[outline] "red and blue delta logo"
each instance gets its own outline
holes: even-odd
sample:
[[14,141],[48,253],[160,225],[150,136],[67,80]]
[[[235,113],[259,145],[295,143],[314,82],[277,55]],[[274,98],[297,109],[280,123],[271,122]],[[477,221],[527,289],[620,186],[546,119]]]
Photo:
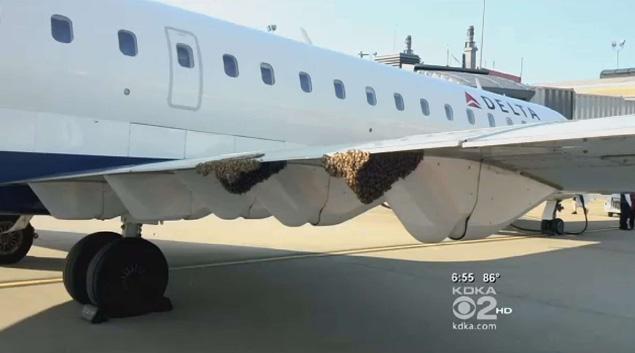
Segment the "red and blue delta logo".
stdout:
[[465,95],[466,99],[466,103],[468,107],[476,108],[478,109],[482,109],[480,104],[473,96],[466,92]]
[[483,102],[488,110],[493,111],[499,111],[506,114],[512,114],[521,118],[541,120],[540,116],[530,106],[508,101],[504,101],[498,98],[491,98],[484,95],[480,95],[481,103],[472,95],[466,92],[465,93],[466,105],[471,108],[482,109],[481,102]]

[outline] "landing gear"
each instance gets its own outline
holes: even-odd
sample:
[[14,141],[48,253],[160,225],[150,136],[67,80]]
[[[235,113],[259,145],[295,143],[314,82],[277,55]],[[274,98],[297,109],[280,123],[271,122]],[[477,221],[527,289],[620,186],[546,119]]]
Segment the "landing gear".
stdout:
[[100,250],[111,243],[121,239],[121,235],[110,232],[100,232],[86,236],[73,246],[66,258],[66,263],[63,275],[64,284],[67,291],[74,300],[81,304],[91,304],[88,294],[87,285],[87,272],[91,261]]
[[543,234],[548,235],[563,235],[564,233],[564,227],[565,225],[563,220],[559,218],[555,218],[557,219],[549,220],[543,220],[541,223],[541,230]]
[[553,236],[557,235],[561,235],[565,234],[564,228],[565,224],[563,220],[556,217],[557,213],[564,209],[561,204],[561,200],[551,200],[553,201],[548,201],[543,212],[543,218],[541,224],[541,232],[545,235]]
[[0,265],[5,265],[14,264],[22,260],[27,254],[32,246],[35,235],[34,228],[28,223],[24,229],[14,231],[10,231],[17,221],[18,217],[2,217],[0,220]]
[[88,294],[92,304],[101,309],[110,317],[123,317],[140,315],[154,311],[163,307],[164,294],[168,284],[168,265],[161,251],[153,244],[141,238],[125,238],[114,242],[102,249],[95,257],[89,266],[87,278],[88,286]]
[[160,249],[153,244],[140,237],[140,225],[125,225],[124,235],[134,237],[123,237],[119,234],[106,232],[91,234],[76,244],[68,255],[64,276],[64,283],[69,294],[78,302],[85,305],[81,315],[95,324],[110,318],[137,316],[153,312],[169,311],[172,307],[169,299],[164,297],[168,282],[168,264]]

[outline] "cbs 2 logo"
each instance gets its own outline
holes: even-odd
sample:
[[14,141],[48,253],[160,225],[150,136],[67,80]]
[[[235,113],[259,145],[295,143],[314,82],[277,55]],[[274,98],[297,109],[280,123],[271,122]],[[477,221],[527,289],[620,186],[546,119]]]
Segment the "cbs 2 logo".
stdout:
[[[497,305],[497,299],[491,296],[485,296],[481,297],[475,302],[471,297],[465,296],[461,296],[456,298],[453,304],[453,313],[455,317],[461,320],[468,320],[472,318],[476,315],[476,320],[497,320],[498,316],[495,312]],[[482,307],[479,310],[478,307]]]

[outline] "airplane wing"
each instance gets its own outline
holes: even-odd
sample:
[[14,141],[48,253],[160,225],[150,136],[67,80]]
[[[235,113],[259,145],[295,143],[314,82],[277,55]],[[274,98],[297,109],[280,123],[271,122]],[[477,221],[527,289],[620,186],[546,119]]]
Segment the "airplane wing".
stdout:
[[[435,133],[369,143],[334,146],[320,146],[277,151],[266,151],[162,162],[26,181],[54,216],[64,219],[102,219],[128,214],[141,221],[151,220],[196,219],[213,213],[224,219],[275,217],[288,226],[339,224],[387,200],[411,233],[423,234],[421,227],[422,215],[430,225],[439,223],[439,219],[452,218],[445,213],[460,215],[461,220],[449,225],[443,236],[465,237],[471,222],[478,222],[478,210],[500,207],[501,219],[485,221],[496,228],[527,210],[557,191],[616,192],[635,189],[635,116],[591,120],[510,126],[487,129]],[[426,200],[434,200],[439,211],[430,212]],[[526,200],[515,206],[513,197]],[[504,207],[515,209],[506,213]],[[488,232],[488,228],[476,232]]]

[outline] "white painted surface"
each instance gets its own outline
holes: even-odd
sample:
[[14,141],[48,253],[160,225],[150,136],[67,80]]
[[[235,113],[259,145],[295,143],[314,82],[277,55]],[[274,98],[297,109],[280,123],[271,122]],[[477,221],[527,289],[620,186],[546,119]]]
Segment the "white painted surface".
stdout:
[[174,174],[165,174],[161,175],[133,175],[107,176],[106,179],[126,208],[135,219],[141,221],[179,220],[195,215],[197,219],[202,214],[210,214],[206,207],[195,199],[192,194]]
[[228,154],[235,152],[235,137],[231,136],[223,135],[210,134],[192,131],[187,131],[186,142],[185,158],[200,158],[219,155]]
[[176,175],[185,186],[190,190],[192,195],[215,215],[222,219],[228,220],[237,218],[247,214],[255,201],[255,195],[253,191],[242,195],[229,194],[214,175],[206,176],[200,175],[191,169],[190,171],[182,171],[176,172]]
[[31,152],[35,152],[35,134],[37,123],[37,117],[27,112],[11,109],[0,109],[0,115],[2,123],[2,138],[0,138],[0,151]]
[[185,148],[186,132],[182,130],[134,124],[130,125],[130,150],[129,155],[132,157],[152,157],[157,158],[180,159],[185,158]]
[[235,152],[256,152],[272,150],[279,150],[285,148],[285,144],[280,141],[275,141],[259,139],[248,138],[240,137],[236,137],[235,141],[236,145]]
[[36,151],[46,153],[75,154],[91,155],[124,156],[128,155],[129,138],[136,138],[140,136],[130,135],[129,123],[106,120],[98,120],[39,113],[37,119],[37,127],[35,133]]
[[478,202],[475,206],[468,223],[468,228],[463,239],[476,239],[485,237],[509,225],[512,221],[517,219],[547,198],[557,190],[552,187],[548,186],[514,172],[487,165],[483,165],[479,182]]
[[301,226],[307,223],[315,224],[319,222],[321,211],[325,204],[329,186],[329,175],[321,168],[296,165],[288,166],[279,173],[272,176],[267,181],[257,185],[257,197],[264,208],[284,225],[295,227]]
[[397,216],[409,232],[418,240],[424,242],[437,242],[451,236],[463,235],[465,228],[465,221],[470,214],[476,201],[479,169],[479,163],[464,160],[441,158],[425,158],[416,170],[404,180],[396,182],[386,194],[386,199],[391,206]]
[[100,219],[102,220],[109,219],[123,215],[127,213],[126,209],[110,187],[105,182],[65,182],[35,183],[29,184],[38,197],[51,213],[51,215],[59,219],[79,220]]

